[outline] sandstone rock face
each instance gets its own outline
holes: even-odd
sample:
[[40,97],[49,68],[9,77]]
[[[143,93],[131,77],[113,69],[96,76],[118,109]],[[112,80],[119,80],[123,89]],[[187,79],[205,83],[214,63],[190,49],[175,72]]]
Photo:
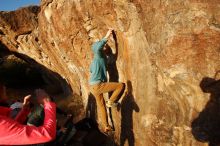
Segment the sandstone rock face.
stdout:
[[1,12],[0,17],[0,39],[1,43],[11,50],[28,56],[32,58],[49,69],[60,74],[67,83],[71,86],[73,94],[78,96],[72,97],[76,103],[83,104],[84,107],[73,105],[78,112],[76,120],[85,116],[87,104],[88,104],[89,90],[88,82],[89,76],[89,65],[92,59],[92,53],[90,47],[93,41],[98,38],[101,39],[105,34],[108,27],[113,27],[116,33],[115,37],[110,39],[108,43],[113,53],[107,56],[107,60],[109,71],[109,80],[114,81],[127,82],[128,94],[121,102],[121,110],[112,109],[113,120],[116,130],[114,136],[115,140],[119,145],[154,146],[202,146],[210,144],[217,145],[219,137],[218,129],[220,130],[218,103],[219,87],[218,76],[214,77],[220,68],[220,10],[220,0],[165,0],[161,1],[143,0],[116,0],[112,1],[108,0],[96,1],[82,0],[42,0],[40,10],[36,7],[26,8],[21,9],[14,12]]

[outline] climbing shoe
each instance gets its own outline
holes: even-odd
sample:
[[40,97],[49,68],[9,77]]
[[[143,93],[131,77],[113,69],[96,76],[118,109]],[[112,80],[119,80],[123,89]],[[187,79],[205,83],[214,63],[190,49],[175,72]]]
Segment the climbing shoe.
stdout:
[[104,128],[104,133],[107,134],[110,132],[113,132],[115,130],[109,125]]

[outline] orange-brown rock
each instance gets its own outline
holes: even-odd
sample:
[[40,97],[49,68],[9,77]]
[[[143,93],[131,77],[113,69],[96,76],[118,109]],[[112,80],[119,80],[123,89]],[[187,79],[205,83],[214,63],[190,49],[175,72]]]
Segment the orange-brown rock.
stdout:
[[112,109],[113,120],[116,129],[114,137],[116,142],[120,145],[139,146],[204,146],[210,144],[216,145],[219,144],[220,134],[220,110],[218,98],[219,96],[219,86],[218,76],[214,77],[220,68],[220,0],[166,0],[162,1],[142,0],[104,0],[100,1],[78,0],[41,0],[40,13],[36,7],[20,9],[14,12],[0,12],[0,40],[8,49],[28,56],[32,58],[49,69],[60,74],[71,87],[74,94],[75,101],[82,102],[85,108],[81,108],[76,119],[84,118],[89,96],[89,88],[88,84],[89,74],[89,67],[92,57],[92,52],[90,48],[93,41],[104,36],[109,26],[115,29],[116,37],[110,39],[108,43],[111,48],[113,53],[107,57],[109,72],[109,77],[111,81],[115,81],[126,82],[129,89],[128,95],[121,102],[121,110]]

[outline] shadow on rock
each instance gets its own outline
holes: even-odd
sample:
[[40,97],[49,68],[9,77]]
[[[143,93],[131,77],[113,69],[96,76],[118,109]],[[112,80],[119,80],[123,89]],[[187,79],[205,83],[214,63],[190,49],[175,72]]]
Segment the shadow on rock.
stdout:
[[72,90],[70,86],[62,76],[55,72],[54,72],[46,67],[44,65],[40,64],[32,58],[24,54],[19,53],[11,51],[3,44],[0,41],[0,69],[1,67],[0,74],[0,81],[6,85],[7,86],[14,88],[34,88],[34,89],[38,88],[42,88],[46,90],[50,93],[53,94],[58,94],[63,93],[67,96],[70,94],[72,94]]
[[88,101],[86,109],[86,117],[92,119],[94,121],[98,120],[97,119],[97,107],[95,98],[90,92],[88,99]]
[[90,132],[89,133],[84,140],[84,146],[95,146],[99,145],[108,146],[115,146],[115,142],[109,137],[100,132],[98,128],[97,117],[97,106],[95,98],[92,94],[89,94],[88,101],[86,109],[86,116],[92,123],[96,123],[93,125],[96,125],[94,130]]
[[203,92],[206,93],[210,93],[210,99],[203,110],[199,115],[192,123],[192,133],[193,135],[198,141],[203,142],[208,142],[209,144],[209,146],[218,146],[220,143],[220,80],[217,80],[213,78],[206,77],[204,78],[203,78],[200,84],[200,86]]
[[[35,88],[41,88],[47,91],[51,96],[57,104],[57,106],[66,112],[71,113],[76,121],[79,120],[84,113],[84,108],[82,98],[79,94],[74,94],[70,85],[60,74],[51,70],[45,66],[39,63],[35,60],[29,56],[16,52],[10,51],[4,44],[0,42],[0,80],[7,88],[10,93],[10,97],[16,97],[21,94],[25,93],[25,95],[34,93]],[[36,103],[36,99],[33,95],[33,102]]]
[[113,33],[114,42],[115,48],[115,53],[113,53],[112,48],[107,44],[106,43],[104,54],[105,54],[105,58],[107,63],[107,69],[109,76],[109,82],[118,82],[119,78],[119,75],[116,63],[118,56],[118,46],[117,37],[114,31]]
[[[118,82],[119,80],[119,75],[116,63],[118,56],[118,42],[117,37],[115,32],[113,31],[112,35],[113,35],[115,51],[113,54],[113,49],[107,44],[106,43],[104,52],[105,56],[105,60],[107,64],[107,69],[109,76],[109,82]],[[111,124],[112,128],[115,129],[114,121],[112,115],[112,109],[110,108],[108,108],[109,117]],[[108,97],[112,97],[111,96],[113,92],[109,92]],[[120,98],[123,93],[122,91],[119,96]]]
[[121,129],[120,142],[120,146],[124,146],[127,139],[129,146],[134,146],[135,141],[133,127],[133,111],[137,112],[141,111],[140,110],[136,102],[132,92],[133,92],[132,85],[131,81],[127,81],[127,85],[128,93],[126,97],[122,100],[121,107]]

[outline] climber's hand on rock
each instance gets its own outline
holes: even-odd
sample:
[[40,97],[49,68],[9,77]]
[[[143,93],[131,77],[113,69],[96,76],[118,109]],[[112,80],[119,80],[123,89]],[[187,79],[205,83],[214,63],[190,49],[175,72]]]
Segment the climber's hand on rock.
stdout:
[[105,37],[104,38],[108,39],[111,34],[112,34],[113,30],[113,28],[109,28],[107,33]]
[[37,99],[40,104],[44,104],[51,101],[51,100],[50,96],[46,93],[47,92],[42,89],[38,89],[36,90],[35,91]]
[[114,30],[114,28],[108,28],[108,30],[112,33]]

